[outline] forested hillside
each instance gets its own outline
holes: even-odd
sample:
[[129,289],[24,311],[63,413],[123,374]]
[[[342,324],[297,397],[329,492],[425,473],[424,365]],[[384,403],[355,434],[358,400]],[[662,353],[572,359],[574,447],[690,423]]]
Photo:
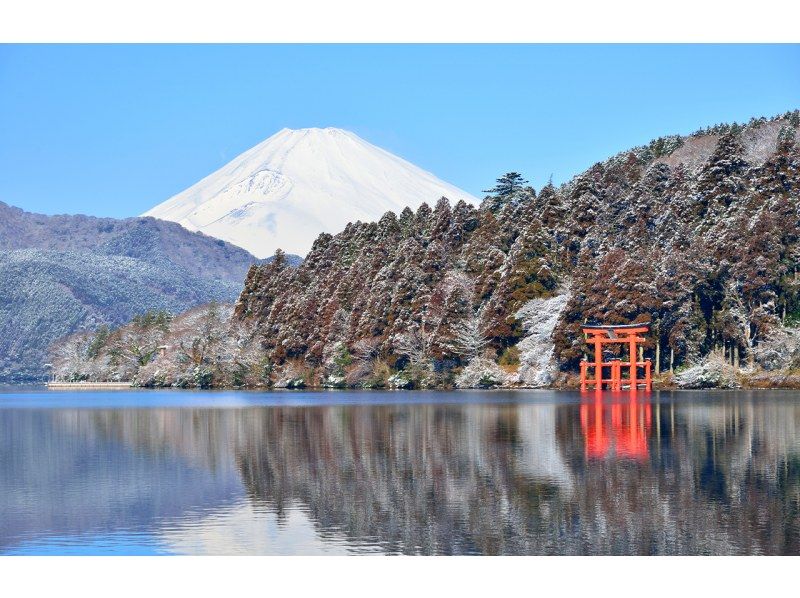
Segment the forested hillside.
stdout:
[[[645,351],[660,371],[701,369],[697,384],[719,384],[721,374],[707,375],[706,364],[713,362],[737,372],[794,372],[800,365],[800,281],[796,272],[800,263],[800,111],[769,119],[755,119],[745,125],[718,125],[684,137],[663,137],[598,163],[559,188],[549,184],[536,192],[517,172],[502,176],[479,208],[442,198],[434,206],[386,214],[377,222],[352,222],[338,235],[320,234],[302,265],[292,269],[284,257],[250,268],[229,329],[238,341],[210,353],[204,366],[216,375],[214,384],[362,386],[369,387],[543,385],[564,382],[586,351],[579,325],[590,320],[611,323],[651,322],[653,330]],[[141,383],[159,384],[188,379],[190,362],[157,359],[138,376]],[[82,368],[75,359],[61,369],[73,373]]]
[[330,363],[339,342],[350,352],[370,352],[397,369],[415,368],[416,379],[446,379],[450,373],[472,361],[484,360],[483,375],[504,375],[485,361],[524,366],[547,349],[540,343],[526,356],[527,337],[541,335],[541,324],[556,310],[553,356],[555,366],[562,371],[575,368],[585,349],[578,325],[588,320],[616,323],[652,321],[655,335],[648,352],[653,358],[658,344],[662,368],[694,363],[715,350],[731,361],[752,363],[763,356],[765,367],[787,367],[796,356],[793,325],[800,317],[797,270],[800,260],[800,159],[797,136],[800,114],[796,112],[772,119],[756,119],[745,125],[720,125],[683,137],[665,137],[597,164],[558,189],[550,185],[536,192],[517,177],[504,177],[479,209],[441,199],[434,207],[386,215],[377,223],[353,223],[337,236],[320,235],[302,267],[288,270],[277,263],[251,268],[236,312],[240,318],[255,322],[269,356],[278,363],[298,358],[311,365]]
[[79,330],[92,330],[102,325],[118,326],[127,322],[135,315],[151,309],[163,309],[178,312],[212,300],[231,301],[238,295],[245,272],[256,259],[244,250],[219,240],[183,229],[180,225],[148,218],[115,219],[84,216],[49,216],[34,214],[0,203],[0,381],[22,381],[42,379],[46,374],[47,348],[54,340]]

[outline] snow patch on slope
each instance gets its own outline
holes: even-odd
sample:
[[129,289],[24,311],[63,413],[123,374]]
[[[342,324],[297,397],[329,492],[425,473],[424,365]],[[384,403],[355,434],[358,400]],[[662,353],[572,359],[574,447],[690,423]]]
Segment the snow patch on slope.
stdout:
[[705,135],[697,137],[688,137],[683,144],[670,154],[656,160],[656,163],[664,163],[673,168],[681,164],[685,166],[687,170],[691,172],[695,171],[703,165],[709,158],[712,154],[719,139],[719,135]]
[[246,152],[196,184],[143,214],[177,222],[189,229],[223,239],[247,249],[258,257],[272,255],[277,248],[300,255],[305,254],[321,232],[337,233],[350,222],[377,220],[388,211],[400,212],[406,206],[416,209],[423,203],[433,204],[444,195],[454,202],[461,200],[477,205],[478,199],[412,164],[342,129],[284,129]]
[[[754,127],[747,127],[741,134],[741,141],[744,151],[744,159],[752,165],[761,165],[774,154],[777,148],[779,132],[786,125],[786,121],[781,119],[764,123]],[[705,164],[714,151],[720,138],[718,134],[708,134],[694,137],[688,137],[683,144],[667,156],[658,159],[655,163],[664,163],[674,168],[682,164],[690,171],[695,171]]]
[[774,154],[777,148],[778,137],[780,130],[785,124],[783,121],[772,121],[752,129],[745,130],[742,135],[742,142],[745,152],[745,158],[749,163],[758,165],[762,164],[770,157]]
[[569,301],[570,295],[569,290],[564,290],[561,294],[548,298],[534,299],[528,302],[517,312],[516,317],[522,321],[526,335],[517,346],[520,352],[519,381],[528,386],[536,387],[547,386],[553,382],[557,366],[554,356],[553,332],[563,311]]

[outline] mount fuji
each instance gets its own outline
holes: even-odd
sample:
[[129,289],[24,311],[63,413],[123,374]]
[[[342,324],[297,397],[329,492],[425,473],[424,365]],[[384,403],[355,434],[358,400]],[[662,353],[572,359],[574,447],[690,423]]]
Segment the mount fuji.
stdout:
[[400,212],[406,206],[415,209],[425,202],[432,205],[443,195],[455,203],[459,200],[478,205],[477,198],[408,162],[362,139],[353,133],[337,128],[310,128],[296,130],[284,129],[247,151],[199,182],[148,211],[143,215],[176,222],[193,231],[199,231],[242,247],[260,258],[272,255],[278,247],[289,253],[305,255],[321,232],[338,233],[350,222],[378,220],[386,211]]

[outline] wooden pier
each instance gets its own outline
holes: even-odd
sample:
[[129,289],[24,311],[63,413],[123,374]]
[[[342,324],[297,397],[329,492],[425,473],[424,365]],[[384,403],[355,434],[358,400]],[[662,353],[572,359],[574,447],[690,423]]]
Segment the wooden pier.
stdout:
[[131,388],[131,381],[109,382],[90,382],[86,381],[80,382],[69,382],[51,381],[46,383],[47,389],[58,390],[83,390],[114,389],[126,389]]

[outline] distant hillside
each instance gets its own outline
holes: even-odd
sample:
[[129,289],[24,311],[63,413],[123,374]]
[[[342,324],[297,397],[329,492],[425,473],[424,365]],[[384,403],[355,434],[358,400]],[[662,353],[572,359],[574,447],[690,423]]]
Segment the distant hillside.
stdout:
[[103,218],[81,215],[60,215],[50,216],[26,212],[18,208],[0,202],[0,250],[35,249],[84,251],[144,259],[167,255],[171,262],[194,274],[213,279],[217,278],[233,282],[240,282],[250,263],[256,260],[251,254],[237,246],[203,234],[190,232],[178,224],[148,217],[123,219]]
[[199,233],[193,233],[174,223],[148,218],[115,219],[65,215],[49,216],[33,214],[0,202],[0,381],[38,379],[43,375],[46,349],[58,337],[101,324],[120,325],[148,309],[162,309],[178,312],[212,300],[230,301],[238,295],[247,268],[258,260],[243,249]]

